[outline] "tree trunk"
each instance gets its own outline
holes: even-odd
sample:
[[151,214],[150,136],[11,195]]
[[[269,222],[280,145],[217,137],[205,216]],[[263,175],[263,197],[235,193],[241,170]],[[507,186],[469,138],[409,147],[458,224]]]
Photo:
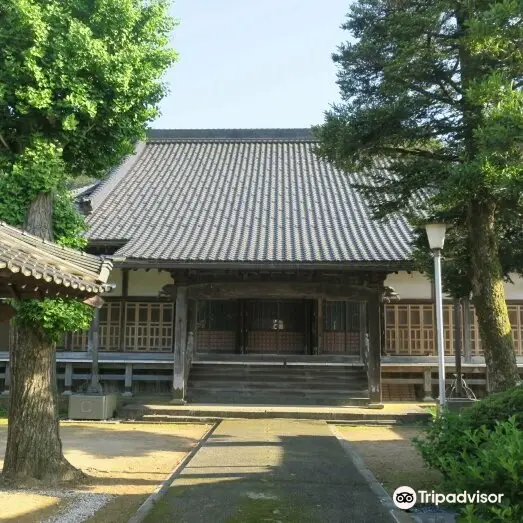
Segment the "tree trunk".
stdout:
[[[38,324],[30,327],[16,327],[15,340],[10,349],[11,387],[9,402],[8,437],[3,472],[4,479],[14,483],[25,484],[36,480],[45,484],[56,484],[61,482],[80,479],[83,475],[64,458],[59,433],[59,420],[57,404],[55,345],[47,340],[43,330]],[[38,195],[31,204],[26,214],[25,227],[27,231],[48,240],[52,240],[52,193]]]
[[470,208],[470,245],[472,269],[473,300],[478,318],[479,327],[489,380],[489,390],[494,391],[505,390],[515,385],[519,380],[514,346],[506,302],[495,228],[495,209],[493,205],[483,204],[473,204]]
[[26,213],[24,223],[24,228],[30,233],[40,237],[46,240],[53,241],[54,237],[53,232],[52,220],[53,202],[53,197],[51,193],[40,193],[31,203]]
[[12,378],[9,401],[9,417],[6,453],[3,469],[3,475],[6,480],[18,484],[26,484],[36,481],[46,484],[55,484],[60,482],[80,479],[82,474],[64,459],[59,434],[59,419],[58,415],[55,364],[55,346],[47,341],[41,328],[37,326],[33,328],[17,328],[15,343],[10,349],[10,359]]

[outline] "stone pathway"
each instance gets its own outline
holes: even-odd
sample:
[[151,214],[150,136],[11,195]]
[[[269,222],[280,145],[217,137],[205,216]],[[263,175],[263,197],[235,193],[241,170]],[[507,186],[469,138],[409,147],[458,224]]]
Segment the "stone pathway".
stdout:
[[284,523],[386,523],[395,521],[381,504],[364,479],[347,456],[325,422],[318,421],[267,419],[263,420],[227,420],[222,422],[173,484],[166,495],[147,518],[149,522],[206,523],[257,523],[261,522]]

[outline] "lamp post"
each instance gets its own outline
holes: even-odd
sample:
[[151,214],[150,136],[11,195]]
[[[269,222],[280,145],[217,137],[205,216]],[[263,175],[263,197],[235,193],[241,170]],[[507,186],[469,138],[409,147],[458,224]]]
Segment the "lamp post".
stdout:
[[430,248],[433,252],[434,256],[435,278],[435,283],[436,327],[436,335],[438,358],[439,380],[439,403],[442,408],[446,402],[445,393],[445,368],[443,318],[442,284],[441,279],[441,254],[444,244],[446,228],[446,224],[436,223],[432,223],[425,226]]

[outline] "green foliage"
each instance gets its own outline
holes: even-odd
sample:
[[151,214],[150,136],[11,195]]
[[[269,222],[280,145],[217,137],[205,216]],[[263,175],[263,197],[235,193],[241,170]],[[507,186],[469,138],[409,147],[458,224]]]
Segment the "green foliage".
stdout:
[[93,316],[93,309],[87,305],[74,299],[46,299],[40,300],[28,300],[16,301],[12,303],[16,310],[15,321],[17,325],[25,327],[32,328],[36,325],[40,325],[43,329],[49,342],[54,343],[58,342],[66,332],[78,330],[88,330]]
[[521,139],[523,135],[523,27],[523,4],[517,0],[456,2],[451,0],[360,0],[353,5],[343,27],[354,39],[340,46],[333,58],[338,67],[338,82],[343,100],[327,112],[324,125],[315,128],[320,142],[318,154],[345,170],[363,172],[365,180],[359,185],[377,219],[396,213],[406,215],[415,227],[415,260],[421,269],[432,275],[432,261],[422,225],[428,219],[442,220],[451,226],[445,244],[444,286],[455,297],[468,296],[471,291],[471,237],[469,223],[471,216],[486,203],[494,208],[494,227],[499,244],[497,248],[502,273],[523,272],[523,151]]
[[61,245],[80,250],[86,247],[87,241],[83,234],[88,230],[83,217],[78,213],[68,192],[64,187],[55,194],[53,206],[53,219],[56,242]]
[[[161,77],[177,56],[168,46],[169,36],[174,24],[168,13],[169,2],[165,0],[107,0],[95,2],[88,0],[5,0],[0,3],[0,183],[0,219],[16,226],[22,226],[28,207],[39,193],[53,194],[53,228],[56,241],[60,244],[79,249],[86,247],[84,221],[76,212],[65,187],[76,179],[99,178],[134,148],[134,143],[143,136],[148,123],[158,115],[158,104],[166,90]],[[43,302],[25,301],[17,305],[17,322],[28,325],[41,324],[49,338],[55,340],[65,331],[86,328],[87,308],[71,300],[44,300]]]
[[507,420],[513,417],[518,427],[523,431],[523,386],[518,386],[506,391],[491,394],[458,414],[446,410],[442,414],[437,416],[427,429],[423,439],[416,440],[419,449],[426,463],[433,468],[439,468],[439,457],[447,455],[455,455],[458,450],[473,452],[476,444],[467,435],[484,427],[492,431],[498,422]]
[[436,418],[428,428],[423,438],[419,438],[414,441],[425,462],[429,467],[439,470],[444,476],[443,488],[448,493],[465,491],[472,492],[478,490],[483,493],[503,493],[504,497],[502,506],[482,505],[463,507],[462,521],[472,522],[477,521],[503,521],[510,522],[522,520],[523,514],[520,502],[523,496],[523,387],[519,386],[507,391],[491,395],[459,414],[446,411]]

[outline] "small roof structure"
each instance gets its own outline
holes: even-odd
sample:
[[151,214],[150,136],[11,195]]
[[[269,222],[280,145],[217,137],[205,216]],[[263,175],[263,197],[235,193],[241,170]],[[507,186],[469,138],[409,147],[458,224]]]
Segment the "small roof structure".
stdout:
[[347,267],[402,266],[410,259],[412,230],[406,219],[400,216],[378,221],[373,220],[368,205],[353,185],[363,181],[359,175],[341,172],[315,155],[316,141],[308,129],[216,129],[212,130],[152,130],[145,141],[91,193],[82,195],[82,202],[89,211],[87,236],[92,247],[113,247],[114,258],[125,258],[124,265],[169,267],[244,266],[296,267],[334,265]]
[[20,299],[29,298],[62,297],[91,298],[109,291],[113,286],[106,283],[113,264],[108,260],[49,242],[0,221],[0,298],[13,298]]

